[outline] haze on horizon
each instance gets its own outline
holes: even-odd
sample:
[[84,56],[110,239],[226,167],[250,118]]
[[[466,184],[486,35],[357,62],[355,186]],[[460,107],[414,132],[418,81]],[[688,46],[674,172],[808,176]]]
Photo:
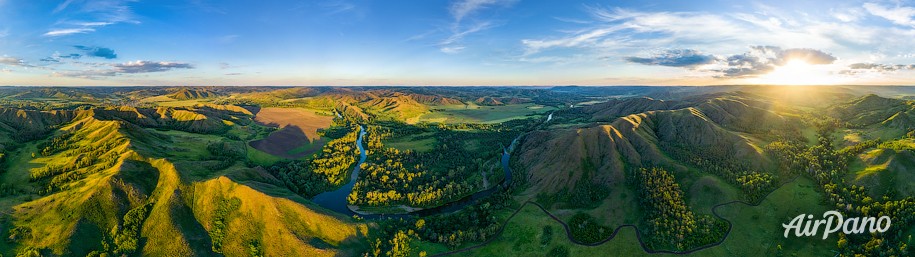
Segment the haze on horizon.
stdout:
[[49,1],[0,0],[0,85],[456,85],[631,85],[828,84],[911,85],[915,78],[915,53],[910,46],[915,40],[915,4],[911,1],[765,1],[738,3],[730,1],[570,1],[490,0],[397,1],[340,0],[320,1],[227,1],[71,0]]

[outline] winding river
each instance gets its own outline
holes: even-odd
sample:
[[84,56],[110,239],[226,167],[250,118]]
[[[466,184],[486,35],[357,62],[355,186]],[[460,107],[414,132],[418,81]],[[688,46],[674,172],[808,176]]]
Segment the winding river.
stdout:
[[335,190],[322,193],[315,196],[312,201],[318,205],[337,212],[345,214],[355,214],[347,206],[347,197],[354,187],[359,173],[361,164],[365,162],[367,155],[362,143],[364,136],[366,133],[364,127],[360,125],[360,131],[356,143],[360,153],[359,159],[355,166],[350,178],[350,181],[342,187]]
[[503,152],[501,158],[501,162],[505,176],[503,180],[499,185],[473,194],[456,201],[437,207],[419,210],[406,214],[362,214],[355,212],[349,208],[347,198],[354,187],[359,173],[361,169],[360,165],[366,161],[366,151],[363,146],[362,141],[366,133],[364,127],[360,125],[360,132],[356,144],[360,152],[360,158],[355,166],[348,183],[338,189],[319,194],[312,198],[312,202],[324,208],[343,214],[357,216],[366,219],[393,218],[411,216],[418,216],[422,217],[436,214],[451,213],[462,209],[468,205],[472,204],[494,193],[501,188],[507,187],[511,182],[512,177],[511,170],[509,166],[510,154],[514,148],[521,136],[516,137],[508,147],[503,146]]

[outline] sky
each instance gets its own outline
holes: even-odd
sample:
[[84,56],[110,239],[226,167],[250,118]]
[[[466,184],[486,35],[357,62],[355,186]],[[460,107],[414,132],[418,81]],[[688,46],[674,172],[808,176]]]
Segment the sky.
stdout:
[[137,85],[500,85],[649,85],[820,84],[908,85],[915,83],[915,1],[723,1],[652,1],[414,0],[337,0],[315,1],[287,0],[253,1],[227,0],[0,0],[0,85],[86,86]]

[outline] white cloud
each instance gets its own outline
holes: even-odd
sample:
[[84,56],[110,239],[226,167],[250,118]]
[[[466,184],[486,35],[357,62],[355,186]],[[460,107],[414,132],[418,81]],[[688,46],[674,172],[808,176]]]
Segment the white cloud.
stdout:
[[460,52],[464,50],[466,48],[463,46],[444,46],[439,49],[444,53],[451,54],[455,54]]
[[101,77],[110,77],[125,74],[134,74],[158,72],[163,72],[178,69],[194,69],[195,67],[189,63],[169,62],[162,62],[138,60],[130,62],[109,64],[105,63],[89,64],[91,66],[106,66],[109,68],[101,69],[95,69],[72,71],[59,71],[52,74],[56,76],[84,78],[93,79]]
[[915,20],[913,20],[913,16],[915,16],[915,8],[902,6],[892,7],[886,7],[878,4],[872,3],[867,3],[863,5],[863,6],[870,14],[881,17],[899,25],[915,27]]
[[58,29],[49,31],[42,35],[47,36],[55,37],[58,36],[63,36],[75,34],[80,34],[84,33],[93,32],[95,31],[95,29],[89,28],[72,28],[70,29]]
[[[806,13],[760,5],[738,12],[694,12],[646,11],[617,8],[584,7],[591,18],[590,23],[574,23],[577,29],[547,33],[538,37],[527,37],[519,40],[523,53],[512,61],[546,63],[569,63],[564,61],[575,55],[585,56],[584,60],[576,60],[582,65],[594,66],[602,63],[614,67],[616,73],[634,66],[624,57],[649,56],[674,49],[692,49],[723,58],[746,51],[747,46],[780,46],[786,49],[817,49],[836,58],[821,67],[838,73],[853,63],[869,62],[874,63],[915,63],[915,57],[898,55],[901,53],[911,53],[910,42],[915,41],[915,29],[899,26],[887,26],[863,17],[872,11],[864,8],[853,8],[826,10],[820,13]],[[881,13],[903,24],[910,22],[907,8],[885,9],[894,14]],[[696,71],[698,75],[706,75],[708,79],[727,70],[729,65],[718,65],[717,72]],[[637,72],[650,72],[650,68],[631,69]],[[718,76],[732,78],[736,76]]]

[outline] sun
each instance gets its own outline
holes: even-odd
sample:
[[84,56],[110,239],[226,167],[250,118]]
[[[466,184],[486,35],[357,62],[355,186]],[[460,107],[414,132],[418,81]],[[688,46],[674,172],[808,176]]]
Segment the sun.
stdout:
[[843,78],[833,73],[827,65],[813,65],[800,59],[789,60],[785,65],[776,67],[773,71],[769,73],[750,80],[751,83],[758,84],[783,85],[833,85],[843,83]]

